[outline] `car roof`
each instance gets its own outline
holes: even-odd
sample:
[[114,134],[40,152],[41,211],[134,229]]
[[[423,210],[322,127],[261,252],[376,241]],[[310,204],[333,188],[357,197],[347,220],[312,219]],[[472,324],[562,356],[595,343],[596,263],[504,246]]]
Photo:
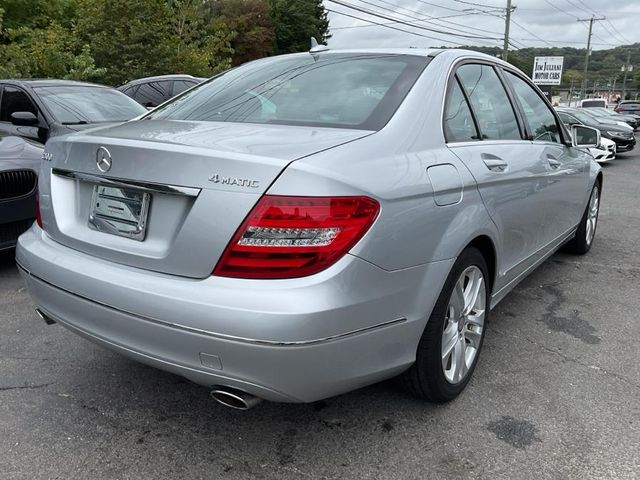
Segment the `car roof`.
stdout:
[[0,80],[0,84],[9,84],[20,85],[30,87],[40,87],[63,86],[84,86],[106,88],[112,88],[107,86],[94,83],[69,80],[47,79],[4,79]]
[[203,81],[204,79],[199,77],[195,77],[191,75],[187,74],[169,74],[165,75],[160,75],[141,78],[129,81],[121,86],[126,86],[135,85],[141,83],[145,83],[154,81],[165,80],[171,80],[190,79],[198,81]]

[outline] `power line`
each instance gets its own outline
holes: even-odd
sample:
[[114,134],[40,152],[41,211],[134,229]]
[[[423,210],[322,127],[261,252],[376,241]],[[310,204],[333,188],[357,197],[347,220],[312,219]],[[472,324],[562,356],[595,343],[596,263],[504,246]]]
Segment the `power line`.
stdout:
[[[400,22],[382,23],[378,22],[353,15],[335,10],[325,7],[326,10],[332,13],[348,17],[362,21],[370,23],[374,25],[380,26],[413,35],[431,39],[431,40],[444,41],[438,38],[407,30],[394,26],[390,23],[398,23]],[[444,40],[450,43],[455,44],[459,46],[463,46],[464,44],[452,41]]]
[[533,36],[533,37],[539,41],[543,42],[549,46],[553,48],[556,46],[554,45],[548,41],[540,37],[523,26],[514,20],[512,18],[511,22],[512,22],[521,29]]
[[[438,20],[440,18],[425,14],[422,12],[398,6],[385,0],[376,0],[376,1],[414,13],[421,15],[426,15],[426,18],[419,18],[379,5],[370,3],[369,1],[363,0],[358,0],[362,3],[397,14],[402,15],[414,21],[418,21],[432,26],[443,28],[443,26],[436,24],[433,20]],[[445,22],[464,28],[446,27],[452,30],[460,32],[468,32],[469,28],[462,24],[458,24],[454,22]],[[495,34],[499,35],[499,33],[479,29],[475,29],[485,33]],[[483,38],[478,36],[479,39],[494,39],[485,37]],[[470,38],[466,34],[464,38]],[[451,34],[448,30],[447,34]]]
[[[486,37],[448,32],[427,27],[408,22],[404,20],[393,17],[377,12],[365,9],[355,5],[344,2],[340,0],[327,0],[332,3],[369,15],[387,20],[393,21],[411,27],[443,35],[451,36],[475,40],[499,40],[499,38],[491,37]],[[445,39],[432,38],[441,41],[449,41]]]

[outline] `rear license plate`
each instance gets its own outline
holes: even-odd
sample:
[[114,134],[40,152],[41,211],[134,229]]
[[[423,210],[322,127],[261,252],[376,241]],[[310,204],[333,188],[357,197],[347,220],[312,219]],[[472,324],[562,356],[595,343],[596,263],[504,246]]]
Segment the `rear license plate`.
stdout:
[[101,185],[95,185],[93,190],[92,201],[89,219],[89,227],[95,230],[136,240],[143,241],[145,237],[147,217],[151,195],[133,188],[120,188]]

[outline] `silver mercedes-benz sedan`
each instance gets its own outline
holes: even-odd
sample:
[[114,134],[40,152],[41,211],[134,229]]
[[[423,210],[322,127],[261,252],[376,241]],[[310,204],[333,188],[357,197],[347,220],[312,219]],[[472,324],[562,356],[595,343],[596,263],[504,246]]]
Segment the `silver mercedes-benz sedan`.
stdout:
[[131,122],[49,140],[46,146],[39,183],[39,221],[20,238],[16,258],[41,317],[132,358],[182,376],[209,388],[216,399],[235,408],[249,408],[261,399],[283,402],[312,402],[401,374],[402,381],[414,395],[434,401],[448,401],[463,391],[478,361],[490,311],[517,283],[560,247],[586,254],[594,239],[602,184],[600,168],[583,149],[599,144],[598,131],[579,125],[568,131],[538,89],[516,68],[493,57],[462,50],[365,50],[331,51],[319,47],[311,52],[266,58],[227,71]]

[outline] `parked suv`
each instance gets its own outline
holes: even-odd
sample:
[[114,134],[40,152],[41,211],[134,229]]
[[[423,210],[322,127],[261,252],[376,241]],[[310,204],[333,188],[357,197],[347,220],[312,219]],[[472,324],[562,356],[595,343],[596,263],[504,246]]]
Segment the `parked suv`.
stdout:
[[148,108],[154,108],[167,100],[200,83],[207,79],[195,77],[188,75],[164,75],[139,79],[131,81],[120,87],[118,89],[142,105]]
[[269,57],[234,68],[194,88],[139,119],[85,134],[54,138],[47,143],[40,182],[41,221],[20,237],[16,258],[40,315],[115,351],[188,378],[209,388],[217,401],[235,408],[249,408],[262,399],[287,402],[312,402],[398,375],[413,395],[438,402],[452,400],[465,388],[478,361],[491,310],[524,278],[561,246],[576,254],[585,254],[594,242],[603,180],[599,165],[583,149],[599,145],[599,131],[581,125],[566,129],[540,90],[518,69],[494,57],[464,50],[396,49],[333,51],[318,46],[307,53]]

